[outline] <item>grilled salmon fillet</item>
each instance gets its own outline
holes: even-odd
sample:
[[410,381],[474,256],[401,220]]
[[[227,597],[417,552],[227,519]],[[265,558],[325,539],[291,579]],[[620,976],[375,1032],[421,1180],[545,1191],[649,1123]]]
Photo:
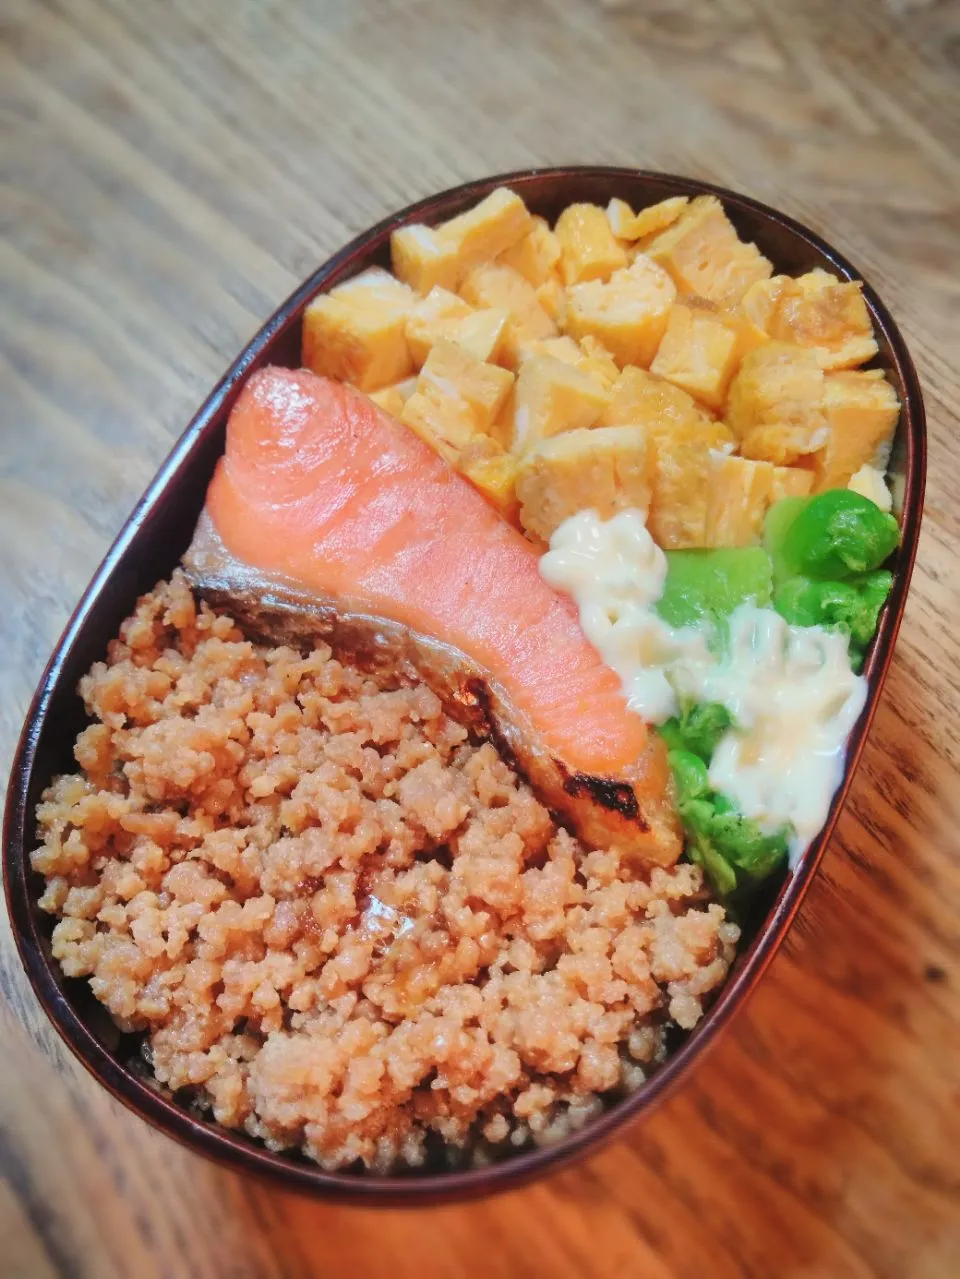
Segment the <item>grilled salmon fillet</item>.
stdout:
[[537,551],[416,435],[357,391],[305,371],[266,367],[249,379],[229,418],[226,447],[209,488],[204,512],[183,563],[197,591],[230,611],[248,630],[274,643],[322,640],[359,665],[421,678],[441,696],[450,712],[479,735],[490,737],[528,779],[537,794],[592,847],[615,847],[646,865],[675,863],[683,845],[662,744],[637,715],[627,709],[618,679],[584,637],[573,604],[540,578]]

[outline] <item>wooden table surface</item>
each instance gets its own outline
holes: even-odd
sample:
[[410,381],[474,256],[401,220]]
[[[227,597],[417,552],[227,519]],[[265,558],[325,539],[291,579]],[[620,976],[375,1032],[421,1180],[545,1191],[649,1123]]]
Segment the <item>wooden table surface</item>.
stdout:
[[112,1102],[67,1054],[25,985],[4,921],[0,944],[0,1273],[4,1279],[317,1276],[548,1275],[659,1279],[944,1278],[960,1275],[960,842],[957,834],[960,494],[960,8],[949,0],[654,0],[316,0],[3,0],[0,11],[0,587],[0,769],[5,770],[33,685],[71,607],[140,492],[217,375],[276,304],[328,254],[384,213],[436,189],[497,170],[578,160],[655,167],[722,182],[777,205],[826,234],[872,278],[902,326],[925,383],[932,458],[919,562],[893,669],[848,809],[788,944],[734,1029],[687,1086],[646,1123],[587,1163],[527,1190],[475,1205],[412,1212],[335,1209],[252,1184],[189,1155]]

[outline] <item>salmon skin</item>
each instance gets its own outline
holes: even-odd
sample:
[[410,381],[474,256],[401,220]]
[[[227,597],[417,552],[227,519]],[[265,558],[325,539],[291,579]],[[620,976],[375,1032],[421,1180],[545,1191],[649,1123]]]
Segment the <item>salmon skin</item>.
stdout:
[[227,610],[250,632],[272,643],[328,642],[337,654],[364,667],[420,678],[440,695],[450,713],[477,734],[491,738],[527,778],[537,794],[591,846],[616,848],[646,865],[673,865],[683,848],[664,749],[658,737],[627,707],[617,678],[583,636],[573,603],[540,578],[537,551],[461,477],[410,430],[353,389],[308,372],[270,367],[252,375],[228,421],[226,450],[208,490],[206,505],[183,564],[196,590]]

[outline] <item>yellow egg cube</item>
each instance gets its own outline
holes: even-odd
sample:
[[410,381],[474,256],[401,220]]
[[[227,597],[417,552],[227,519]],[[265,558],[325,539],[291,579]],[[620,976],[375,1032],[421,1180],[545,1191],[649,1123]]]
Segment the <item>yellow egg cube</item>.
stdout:
[[567,294],[563,284],[558,276],[554,275],[535,286],[536,299],[543,310],[557,326],[562,326],[565,319]]
[[448,331],[451,323],[473,314],[475,309],[456,294],[439,286],[434,286],[427,295],[412,307],[406,318],[406,333],[412,359],[418,368],[425,362],[431,348],[440,337],[449,336]]
[[758,280],[747,289],[743,296],[735,305],[735,311],[751,322],[761,331],[769,336],[771,323],[783,291],[792,289],[796,283],[791,277],[784,275],[775,275],[765,279]]
[[738,336],[738,365],[747,354],[761,346],[765,345],[770,339],[768,334],[757,326],[753,321],[737,308],[728,308],[721,312],[736,331]]
[[556,337],[536,340],[523,344],[520,353],[520,363],[539,355],[548,355],[569,364],[576,365],[583,356],[582,348],[576,340],[566,334]]
[[683,390],[640,368],[626,367],[613,388],[610,403],[601,418],[601,425],[635,425],[642,428],[650,444],[652,467],[652,487],[648,526],[655,539],[665,550],[704,545],[711,450],[724,454],[733,450],[736,440],[727,425],[713,420],[706,411]]
[[741,359],[741,341],[739,327],[733,319],[702,299],[688,299],[673,306],[670,311],[666,331],[649,370],[678,386],[715,411],[722,409],[728,385]]
[[369,398],[388,413],[395,417],[399,417],[405,404],[412,394],[416,386],[416,377],[410,377],[400,382],[392,384],[370,394]]
[[651,503],[647,524],[653,537],[663,549],[682,549],[705,545],[713,451],[722,454],[734,448],[729,430],[721,423],[703,419],[699,423],[663,424],[649,437],[653,454],[653,485]]
[[866,463],[851,478],[847,486],[851,490],[870,500],[882,510],[886,512],[891,512],[893,508],[893,496],[883,471]]
[[436,229],[418,223],[395,230],[391,235],[391,263],[395,275],[422,295],[427,295],[436,285],[448,290],[456,289],[460,274],[458,245],[441,240]]
[[820,267],[816,267],[797,277],[785,277],[789,279],[795,279],[795,283],[805,292],[814,293],[821,291],[822,289],[838,282],[838,278],[835,274]]
[[737,311],[774,339],[810,348],[825,371],[849,368],[865,362],[874,356],[878,349],[869,312],[862,294],[862,283],[842,281],[832,274],[818,268],[794,279],[782,274],[752,285],[739,304]]
[[475,307],[507,311],[509,319],[504,332],[503,361],[513,367],[520,361],[524,345],[532,341],[556,336],[558,329],[539,303],[534,287],[511,267],[498,263],[489,263],[476,267],[467,274],[460,288],[460,296]]
[[571,204],[562,212],[555,225],[555,234],[561,250],[560,264],[561,274],[567,286],[593,280],[607,280],[614,271],[627,266],[627,253],[614,235],[605,211],[599,206],[587,203]]
[[611,230],[618,240],[626,240],[631,238],[628,233],[631,228],[636,215],[629,203],[615,196],[609,201],[606,211]]
[[573,286],[568,291],[566,326],[568,333],[577,338],[594,337],[607,349],[620,367],[630,364],[647,367],[655,355],[665,332],[671,307],[676,297],[676,289],[668,274],[649,258],[639,255],[631,266],[614,272],[606,282],[595,280]]
[[502,516],[512,523],[517,524],[517,510],[516,487],[518,462],[515,456],[507,452],[488,436],[479,437],[464,450],[459,458],[458,469]]
[[473,208],[434,228],[417,224],[400,228],[391,234],[391,253],[393,269],[398,278],[425,295],[436,285],[453,291],[474,266],[490,261],[522,240],[532,228],[533,220],[521,198],[507,188],[498,188]]
[[758,281],[750,287],[740,301],[725,309],[724,314],[728,315],[739,327],[741,352],[741,359],[752,350],[770,341],[770,325],[783,290],[793,287],[794,281],[789,277],[781,275]]
[[537,355],[549,355],[575,367],[592,377],[602,386],[610,388],[619,380],[620,371],[609,352],[595,339],[587,335],[580,343],[567,334],[558,338],[542,340],[525,345],[521,354],[522,361]]
[[304,366],[319,374],[350,383],[365,391],[374,390],[405,378],[413,369],[405,332],[406,316],[415,301],[413,291],[381,269],[373,269],[312,300],[303,315],[301,358]]
[[814,480],[814,474],[812,470],[802,467],[774,466],[771,494],[770,498],[771,504],[787,497],[806,496],[812,491]]
[[539,442],[520,458],[517,477],[517,494],[520,504],[519,519],[525,531],[545,542],[565,519],[581,510],[594,509],[602,519],[608,519],[622,509],[633,508],[646,512],[650,502],[652,477],[652,457],[645,432],[639,427],[623,426],[573,430]]
[[513,432],[511,443],[513,451],[520,453],[541,440],[569,430],[590,427],[596,423],[609,401],[609,392],[593,378],[575,366],[550,356],[536,356],[522,362],[516,381]]
[[442,242],[456,249],[459,280],[477,264],[491,261],[514,246],[532,230],[533,220],[522,199],[508,188],[497,188],[473,208],[451,219],[439,227],[437,233]]
[[619,239],[635,241],[654,235],[674,224],[682,214],[689,202],[688,197],[680,196],[669,198],[634,213],[628,202],[615,198],[607,205],[607,217],[614,235]]
[[579,346],[581,354],[576,366],[591,376],[603,385],[611,389],[619,379],[621,371],[611,354],[603,344],[589,333],[580,338]]
[[865,371],[843,371],[826,374],[823,401],[828,430],[825,444],[814,456],[815,490],[846,486],[853,475],[867,464],[884,470],[901,408],[896,392],[880,370]]
[[680,484],[690,485],[690,499],[685,507],[676,503],[666,509],[659,489],[655,488],[658,498],[654,535],[668,549],[735,547],[758,545],[762,540],[764,517],[771,504],[784,496],[803,495],[811,490],[812,473],[799,468],[776,467],[768,461],[742,458],[711,446],[693,456],[669,436],[661,441],[658,474],[664,472],[676,499],[680,497]]
[[702,545],[709,547],[739,547],[759,544],[762,539],[764,516],[770,504],[775,470],[771,463],[716,453],[710,453],[708,473],[706,518]]
[[417,379],[415,391],[403,406],[400,418],[449,461],[455,462],[459,454],[476,436],[488,432],[514,383],[514,375],[508,371],[480,360],[462,347],[446,339],[440,339],[432,348]]
[[513,439],[516,393],[516,378],[488,430],[489,437],[504,451],[510,451]]
[[536,287],[556,278],[561,254],[560,244],[544,217],[534,216],[531,228],[523,238],[500,254],[499,261],[517,271],[530,283]]
[[718,199],[713,196],[697,196],[674,224],[656,236],[646,247],[646,253],[667,270],[681,292],[702,296],[723,305],[732,305],[741,299],[752,284],[772,275],[772,265],[753,244],[741,241]]
[[743,456],[789,466],[801,457],[821,450],[829,437],[823,409],[824,375],[812,351],[800,347],[772,341],[745,356],[729,390],[725,418],[740,440],[740,451]]
[[482,361],[494,363],[504,363],[506,359],[506,338],[510,318],[507,311],[499,308],[483,308],[475,311],[452,324],[449,335],[452,340],[469,351]]
[[343,300],[349,300],[368,307],[376,306],[392,312],[405,315],[417,302],[417,295],[410,287],[382,268],[374,267],[365,270],[335,287],[328,295]]
[[476,310],[455,294],[436,286],[426,297],[415,304],[407,317],[406,332],[409,347],[415,366],[420,367],[426,359],[430,350],[440,338],[446,338],[462,346],[484,361],[495,361],[502,347],[508,318],[506,311],[490,309]]
[[702,546],[705,539],[711,453],[730,454],[736,445],[733,434],[725,424],[714,420],[684,391],[641,369],[625,369],[614,391],[611,404],[603,418],[604,422],[619,421],[642,426],[649,440],[653,458],[652,492],[648,523],[652,536],[665,549]]
[[780,293],[767,329],[772,338],[808,347],[814,351],[821,368],[828,370],[850,368],[873,358],[878,349],[869,312],[864,299],[861,282],[843,282],[826,272],[817,270],[800,277]]
[[[687,392],[646,370],[631,365],[624,368],[613,386],[610,403],[601,420],[604,424],[634,424],[643,426],[655,434],[692,428],[696,429],[712,421],[711,417]],[[732,441],[734,436],[728,432],[728,438]]]

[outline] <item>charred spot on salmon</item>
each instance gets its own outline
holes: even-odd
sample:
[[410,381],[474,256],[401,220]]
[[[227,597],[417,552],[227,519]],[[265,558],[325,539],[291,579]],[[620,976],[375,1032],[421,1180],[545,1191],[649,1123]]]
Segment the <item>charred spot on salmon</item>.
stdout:
[[486,737],[496,737],[496,719],[493,710],[491,694],[484,680],[478,677],[472,677],[465,680],[459,690],[454,695],[454,699],[463,707],[473,712],[472,721],[477,732]]
[[616,812],[628,820],[636,823],[641,830],[649,832],[650,826],[640,811],[637,798],[632,787],[628,784],[578,772],[566,777],[564,784],[564,790],[575,799],[586,795],[603,808]]
[[461,706],[472,710],[477,709],[483,710],[485,701],[488,700],[488,694],[485,686],[481,680],[475,679],[468,679],[453,694],[454,700]]
[[499,727],[498,719],[494,706],[494,699],[486,682],[478,677],[471,677],[463,681],[459,690],[453,693],[453,702],[471,712],[466,726],[481,737],[491,741],[504,761],[522,773],[523,770],[512,748]]

